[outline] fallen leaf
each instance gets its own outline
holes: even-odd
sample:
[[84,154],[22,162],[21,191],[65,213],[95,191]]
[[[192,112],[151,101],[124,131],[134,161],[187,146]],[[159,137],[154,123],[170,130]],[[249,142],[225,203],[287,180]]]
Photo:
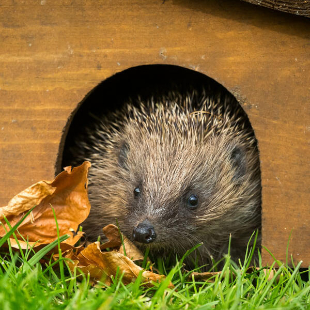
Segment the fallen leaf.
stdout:
[[111,279],[105,271],[105,269],[101,261],[100,257],[101,253],[98,241],[89,245],[78,253],[74,253],[74,250],[72,249],[63,255],[65,257],[71,259],[67,263],[68,266],[73,273],[77,267],[78,273],[88,274],[90,276],[90,280],[93,282],[101,281],[107,285],[109,285],[112,283]]
[[[90,205],[87,194],[87,173],[91,163],[85,162],[80,166],[75,168],[67,167],[51,182],[45,181],[41,181],[31,186],[17,195],[10,201],[6,207],[0,208],[0,219],[6,217],[12,227],[23,217],[25,212],[35,206],[35,208],[19,227],[16,236],[20,240],[20,245],[24,248],[28,247],[26,242],[22,241],[22,237],[26,239],[31,246],[39,246],[43,244],[48,244],[57,238],[57,233],[56,224],[52,209],[52,206],[55,211],[59,228],[59,235],[69,234],[72,229],[76,231],[79,224],[85,220],[89,214],[90,210]],[[0,226],[0,236],[4,236],[9,229],[8,225]],[[74,241],[72,233],[72,237],[65,241],[65,243],[72,245]],[[11,238],[12,246],[17,247],[15,240]],[[2,220],[3,224],[6,222]]]
[[203,272],[201,273],[197,272],[193,272],[189,274],[188,279],[191,280],[192,280],[193,277],[196,280],[194,281],[199,281],[214,282],[215,278],[215,277],[217,274],[221,274],[221,272]]
[[51,185],[44,181],[41,181],[35,184],[34,184],[17,195],[12,198],[9,202],[7,206],[0,208],[0,219],[7,217],[19,215],[29,210],[36,205],[39,205],[44,198],[51,195],[55,192],[56,188],[51,186]]
[[101,250],[103,250],[109,248],[115,248],[119,249],[122,244],[122,240],[118,227],[112,224],[109,224],[102,229],[103,231],[103,232],[108,239],[108,241],[100,246]]
[[[160,282],[164,280],[165,276],[144,270],[132,261],[145,258],[142,254],[119,230],[115,225],[107,225],[103,230],[109,241],[101,246],[99,242],[93,243],[84,248],[84,243],[76,248],[75,244],[85,235],[81,232],[75,233],[79,224],[85,220],[89,214],[90,208],[87,193],[87,174],[91,163],[85,162],[80,166],[73,169],[68,167],[51,182],[41,181],[31,186],[13,198],[6,207],[0,208],[0,219],[6,218],[12,227],[21,219],[26,212],[36,205],[29,215],[21,224],[15,233],[22,248],[32,246],[38,249],[57,239],[57,232],[53,209],[56,215],[60,235],[70,234],[71,238],[60,244],[62,256],[66,258],[68,266],[74,273],[75,269],[80,273],[88,274],[93,282],[103,281],[106,285],[110,285],[117,274],[122,275],[122,280],[125,285],[135,281],[140,273],[142,277],[142,283],[147,286],[152,286],[154,282]],[[0,228],[0,236],[4,236],[10,227],[2,220],[3,224]],[[57,246],[51,252],[55,260],[59,258]],[[10,242],[13,247],[18,247],[17,241],[10,237]],[[113,251],[101,251],[108,248]],[[122,253],[124,247],[127,256]],[[27,239],[25,243],[22,238]],[[169,287],[173,288],[171,282]]]
[[133,261],[142,261],[144,260],[144,256],[142,252],[125,236],[123,241],[124,245],[124,247],[122,245],[119,250],[120,253],[124,255],[125,255],[124,250],[124,249],[125,246],[126,256],[128,257]]
[[[76,267],[81,273],[89,274],[91,281],[101,281],[108,285],[112,284],[112,278],[115,278],[117,274],[122,274],[122,281],[125,285],[135,281],[140,273],[142,273],[142,282],[147,286],[153,286],[152,282],[160,282],[164,280],[166,276],[156,274],[150,271],[146,271],[137,265],[128,257],[116,250],[106,252],[102,252],[101,249],[110,248],[115,248],[120,247],[119,241],[121,238],[117,227],[111,224],[103,229],[109,240],[108,242],[101,246],[99,242],[95,242],[89,245],[84,249],[80,251],[76,256],[72,250],[64,257],[72,259],[72,261],[67,263],[72,273]],[[168,287],[173,288],[174,287],[172,283]],[[129,241],[126,237],[123,238]]]
[[[131,260],[135,261],[139,261],[144,259],[144,255],[142,253],[127,237],[120,233],[118,227],[112,224],[109,224],[103,228],[103,231],[105,235],[108,239],[109,241],[101,245],[100,248],[102,250],[109,248],[113,248],[119,251],[120,253],[125,255],[124,250],[124,246],[125,248],[126,256],[128,256]],[[122,242],[122,238],[123,240],[123,245]]]
[[[217,272],[203,272],[201,273],[197,272],[193,272],[189,274],[188,278],[190,281],[193,277],[196,281],[215,282],[215,275],[219,275],[223,272],[221,271]],[[270,270],[268,269],[263,269],[264,275],[268,275],[268,281],[269,281],[274,278],[275,273],[275,269]],[[256,267],[249,267],[244,273],[249,274],[255,271],[257,271],[261,270],[260,268]],[[233,272],[229,270],[229,276],[230,274],[232,280],[236,279],[236,274]],[[226,271],[223,275],[224,278],[226,275]],[[276,282],[278,279],[277,277]]]

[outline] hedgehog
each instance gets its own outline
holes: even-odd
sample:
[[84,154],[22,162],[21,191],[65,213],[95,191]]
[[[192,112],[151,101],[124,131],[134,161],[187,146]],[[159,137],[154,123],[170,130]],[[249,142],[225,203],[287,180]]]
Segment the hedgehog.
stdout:
[[153,256],[163,256],[173,254],[180,258],[189,250],[199,244],[201,245],[188,257],[200,264],[210,265],[227,254],[230,246],[230,255],[233,260],[243,259],[246,252],[249,240],[254,231],[258,231],[257,245],[260,245],[261,211],[261,186],[258,148],[254,133],[244,112],[234,97],[221,94],[211,94],[191,92],[185,95],[173,94],[160,98],[151,98],[136,105],[129,103],[120,110],[110,115],[96,119],[95,126],[89,129],[87,138],[80,148],[81,154],[77,153],[78,158],[89,160],[92,165],[89,176],[89,197],[91,205],[90,215],[82,225],[89,239],[95,241],[105,225],[117,222],[122,232],[142,250],[148,248]]

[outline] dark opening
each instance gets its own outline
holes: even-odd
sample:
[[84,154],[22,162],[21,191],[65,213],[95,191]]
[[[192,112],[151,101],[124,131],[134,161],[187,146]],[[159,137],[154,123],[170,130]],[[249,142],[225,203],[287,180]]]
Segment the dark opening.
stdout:
[[[228,95],[234,98],[233,104],[240,105],[229,91],[211,78],[201,73],[177,66],[167,65],[145,65],[131,68],[116,74],[105,80],[97,86],[85,97],[72,114],[65,128],[56,165],[56,173],[61,172],[63,167],[71,165],[76,165],[82,163],[77,161],[74,155],[74,150],[79,142],[87,138],[86,128],[90,128],[95,121],[94,116],[100,119],[100,116],[119,109],[130,101],[135,105],[139,104],[138,97],[143,101],[152,97],[156,99],[168,95],[169,92],[174,91],[182,95],[194,90],[200,92],[203,88],[209,96],[220,93],[224,95]],[[251,128],[249,120],[247,125]],[[244,111],[244,116],[248,120]]]

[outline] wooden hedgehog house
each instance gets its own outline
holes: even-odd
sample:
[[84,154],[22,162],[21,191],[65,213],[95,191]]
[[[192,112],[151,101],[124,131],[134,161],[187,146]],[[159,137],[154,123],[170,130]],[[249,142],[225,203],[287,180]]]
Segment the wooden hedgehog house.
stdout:
[[[260,154],[262,185],[262,226],[263,244],[278,259],[286,261],[286,252],[294,258],[295,262],[302,260],[305,267],[310,264],[310,34],[309,1],[272,1],[251,1],[295,14],[290,14],[235,0],[165,0],[105,1],[61,0],[19,1],[3,0],[0,5],[0,59],[1,63],[0,76],[0,161],[1,165],[0,200],[2,207],[16,194],[33,183],[43,179],[51,180],[64,163],[63,150],[75,131],[83,127],[83,115],[87,118],[88,112],[97,113],[97,109],[116,109],[126,96],[152,90],[152,84],[158,88],[182,81],[183,85],[211,81],[234,95],[248,116],[258,141]],[[267,251],[262,251],[265,265],[273,260]]]

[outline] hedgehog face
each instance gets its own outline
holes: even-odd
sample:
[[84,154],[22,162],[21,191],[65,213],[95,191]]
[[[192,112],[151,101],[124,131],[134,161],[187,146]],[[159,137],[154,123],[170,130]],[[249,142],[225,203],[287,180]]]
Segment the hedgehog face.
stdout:
[[[134,130],[130,127],[126,142],[122,144],[119,152],[118,161],[123,188],[127,188],[125,195],[127,215],[121,228],[125,234],[140,246],[149,246],[152,251],[172,250],[181,255],[200,242],[205,243],[199,250],[210,256],[216,257],[223,244],[227,244],[230,234],[235,234],[240,228],[240,222],[232,222],[231,213],[235,216],[245,211],[238,210],[244,203],[244,199],[249,193],[247,178],[251,177],[249,164],[246,152],[238,139],[231,136],[225,136],[209,135],[208,139],[200,142],[190,134],[186,137],[178,137],[172,130],[166,133],[165,138],[161,135],[141,131],[141,127]],[[223,233],[223,227],[228,227],[227,231]],[[138,136],[143,135],[144,139]]]
[[159,106],[147,112],[133,109],[121,128],[117,130],[109,130],[107,143],[103,146],[98,144],[90,159],[93,165],[90,171],[89,193],[93,210],[83,227],[94,236],[104,226],[117,220],[123,233],[140,247],[148,246],[152,252],[176,253],[180,256],[199,243],[204,243],[195,253],[201,262],[211,261],[211,257],[220,258],[227,249],[230,234],[240,253],[244,253],[249,238],[255,229],[260,227],[260,184],[258,154],[255,140],[251,134],[240,127],[235,126],[227,108],[227,113],[220,110],[221,117],[214,117],[207,113],[193,114],[185,111],[172,104],[168,107]]

